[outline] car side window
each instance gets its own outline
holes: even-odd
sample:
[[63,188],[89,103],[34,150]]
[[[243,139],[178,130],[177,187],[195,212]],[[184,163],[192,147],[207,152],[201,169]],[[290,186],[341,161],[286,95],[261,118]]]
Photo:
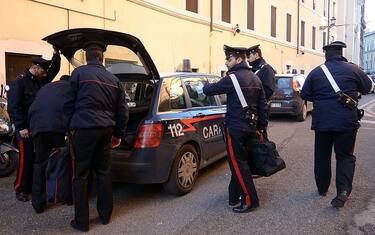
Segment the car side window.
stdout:
[[182,85],[180,78],[172,77],[174,78],[165,78],[163,81],[160,93],[158,112],[165,112],[178,109],[184,109],[186,108],[186,104]]
[[207,83],[207,79],[206,78],[196,77],[187,77],[189,78],[184,78],[183,81],[190,99],[192,107],[217,106],[216,101],[214,97],[212,96],[206,96],[203,92],[203,88],[205,83]]
[[[219,101],[220,99],[220,104],[222,105],[226,105],[227,103],[227,95],[225,94],[220,94],[222,95],[218,95]],[[216,83],[222,78],[218,77],[209,77],[208,80],[211,83]]]

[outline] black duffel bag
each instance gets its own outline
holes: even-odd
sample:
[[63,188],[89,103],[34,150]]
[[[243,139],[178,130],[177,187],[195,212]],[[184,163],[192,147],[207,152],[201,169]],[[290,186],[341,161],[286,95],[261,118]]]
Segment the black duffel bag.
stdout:
[[270,176],[283,169],[287,167],[284,161],[280,156],[277,150],[274,142],[268,140],[266,136],[261,135],[255,139],[252,147],[251,156],[249,156],[249,162],[251,173],[254,175],[264,176],[266,177]]

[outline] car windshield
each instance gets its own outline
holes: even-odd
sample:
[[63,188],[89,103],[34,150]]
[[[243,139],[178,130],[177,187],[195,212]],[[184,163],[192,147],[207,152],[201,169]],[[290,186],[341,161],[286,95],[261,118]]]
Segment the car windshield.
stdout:
[[289,77],[278,77],[280,78],[276,78],[276,85],[278,89],[290,89],[291,87],[291,78]]

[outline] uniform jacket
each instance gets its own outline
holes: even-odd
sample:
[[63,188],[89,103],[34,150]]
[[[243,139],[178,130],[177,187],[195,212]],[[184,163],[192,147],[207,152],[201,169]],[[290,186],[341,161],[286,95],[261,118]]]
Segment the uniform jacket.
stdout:
[[76,68],[71,75],[70,83],[72,88],[71,96],[74,103],[74,111],[71,118],[70,125],[70,130],[79,129],[105,127],[114,127],[114,137],[121,138],[124,134],[125,129],[128,119],[128,108],[125,99],[125,94],[122,85],[118,79],[118,78],[106,70],[104,66],[97,61],[89,61],[87,65]]
[[43,80],[39,80],[38,78],[34,77],[32,73],[29,72],[29,69],[18,75],[16,79],[10,83],[10,89],[7,94],[8,100],[8,109],[11,119],[15,126],[16,131],[27,129],[29,128],[28,117],[28,111],[37,94],[37,93],[42,86],[52,81],[55,76],[56,76],[60,69],[61,58],[59,53],[55,53],[53,56],[51,65],[47,72],[47,76]]
[[268,64],[266,62],[263,58],[259,58],[259,59],[249,63],[252,67],[252,72],[256,74],[260,79],[262,83],[265,93],[265,97],[267,101],[269,101],[275,89],[275,72],[273,68]]
[[[257,76],[253,74],[245,62],[233,66],[228,72],[228,74],[235,74],[248,105],[254,114],[257,114],[258,118],[258,128],[263,129],[267,126],[266,109],[266,102],[261,82]],[[227,110],[225,119],[227,127],[235,129],[255,131],[255,126],[252,126],[245,118],[245,112],[243,109],[230,77],[227,75],[218,82],[213,84],[208,84],[204,86],[203,91],[206,95],[210,96],[212,95],[227,94]]]
[[71,87],[69,81],[63,80],[59,81],[53,82],[42,87],[39,91],[34,101],[29,110],[29,114],[30,130],[34,136],[42,132],[55,132],[64,134],[67,133],[68,127],[68,119],[67,115],[72,112],[68,110],[66,105],[69,101],[70,96],[69,95],[70,89]]
[[[313,102],[312,124],[311,129],[318,131],[336,131],[341,132],[354,130],[360,127],[357,115],[357,111],[344,106],[343,104],[338,101],[338,96],[333,89],[323,71],[319,66],[310,72],[303,86],[301,94],[302,98],[305,100]],[[372,83],[365,73],[356,65],[348,62],[343,56],[326,60],[325,64],[339,87],[339,89],[353,98],[353,99],[358,100],[358,91],[364,94],[370,91]]]

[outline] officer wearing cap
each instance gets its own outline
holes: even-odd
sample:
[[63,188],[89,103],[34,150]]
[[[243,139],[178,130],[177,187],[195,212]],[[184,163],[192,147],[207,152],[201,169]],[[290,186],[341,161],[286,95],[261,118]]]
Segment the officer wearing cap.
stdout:
[[266,62],[262,56],[262,52],[260,48],[259,49],[260,44],[248,48],[246,55],[250,66],[251,66],[252,71],[259,77],[262,83],[265,93],[265,97],[268,103],[270,100],[270,98],[274,92],[275,88],[275,72],[271,65],[270,65]]
[[32,65],[25,71],[16,77],[16,79],[10,83],[10,89],[8,92],[8,110],[12,121],[15,126],[15,133],[16,137],[19,142],[20,151],[19,158],[19,165],[16,179],[14,183],[14,189],[16,193],[16,198],[20,201],[24,202],[29,200],[29,195],[32,189],[34,155],[33,144],[29,128],[28,111],[39,89],[44,85],[52,81],[59,71],[61,60],[58,50],[54,47],[54,53],[51,60],[46,60],[40,57],[32,57]]
[[[266,108],[266,102],[261,82],[257,76],[256,77],[247,64],[246,59],[246,48],[235,47],[231,47],[224,45],[224,49],[226,57],[225,63],[228,68],[227,76],[223,77],[220,81],[214,84],[206,84],[203,89],[204,93],[209,96],[223,94],[227,94],[227,110],[225,120],[224,134],[227,146],[228,160],[232,175],[228,189],[229,193],[229,205],[234,206],[241,202],[239,206],[232,208],[235,213],[245,213],[253,210],[259,206],[259,201],[248,163],[248,158],[250,153],[251,145],[257,130],[264,130],[267,125]],[[234,74],[242,91],[249,109],[244,111],[229,74]],[[249,120],[247,111],[257,117],[258,121],[256,122]]]
[[[69,78],[71,76],[63,75],[60,80],[47,84],[40,89],[32,105],[31,105],[28,113],[30,122],[30,129],[33,134],[33,140],[35,151],[35,158],[33,178],[32,197],[32,205],[36,213],[42,213],[44,210],[47,203],[46,188],[46,170],[49,157],[54,148],[63,147],[65,146],[65,137],[67,133],[68,119],[66,115],[69,111],[65,104],[70,100],[69,93],[70,89]],[[67,203],[71,203],[72,199],[70,198],[66,198]]]
[[[83,48],[86,52],[86,57],[87,65],[80,66],[73,71],[71,77],[70,82],[72,90],[72,103],[74,103],[74,111],[71,117],[70,125],[70,129],[73,165],[73,195],[75,211],[75,217],[70,223],[73,228],[82,231],[89,231],[88,181],[89,171],[94,171],[96,176],[97,186],[97,210],[102,224],[108,224],[110,219],[113,207],[112,185],[111,174],[111,162],[110,149],[119,146],[124,133],[128,118],[128,109],[125,100],[125,94],[122,85],[116,76],[107,71],[103,65],[103,53],[106,49],[106,45],[100,42],[90,41]],[[67,107],[71,106],[68,102]]]
[[[304,84],[302,90],[301,95],[304,100],[313,102],[312,124],[311,129],[315,131],[314,166],[315,179],[319,195],[326,196],[328,191],[331,179],[331,157],[332,147],[334,147],[336,158],[336,189],[337,195],[331,202],[332,206],[336,208],[343,207],[351,192],[356,158],[353,153],[356,139],[357,131],[360,126],[358,119],[357,108],[350,107],[345,105],[339,101],[339,93],[335,92],[322,67],[319,66],[311,71]],[[346,46],[344,42],[336,41],[323,47],[326,60],[324,64],[342,92],[350,97],[354,100],[358,102],[358,92],[365,94],[369,92],[371,88],[371,81],[363,71],[356,65],[348,62],[343,56],[343,50]]]

